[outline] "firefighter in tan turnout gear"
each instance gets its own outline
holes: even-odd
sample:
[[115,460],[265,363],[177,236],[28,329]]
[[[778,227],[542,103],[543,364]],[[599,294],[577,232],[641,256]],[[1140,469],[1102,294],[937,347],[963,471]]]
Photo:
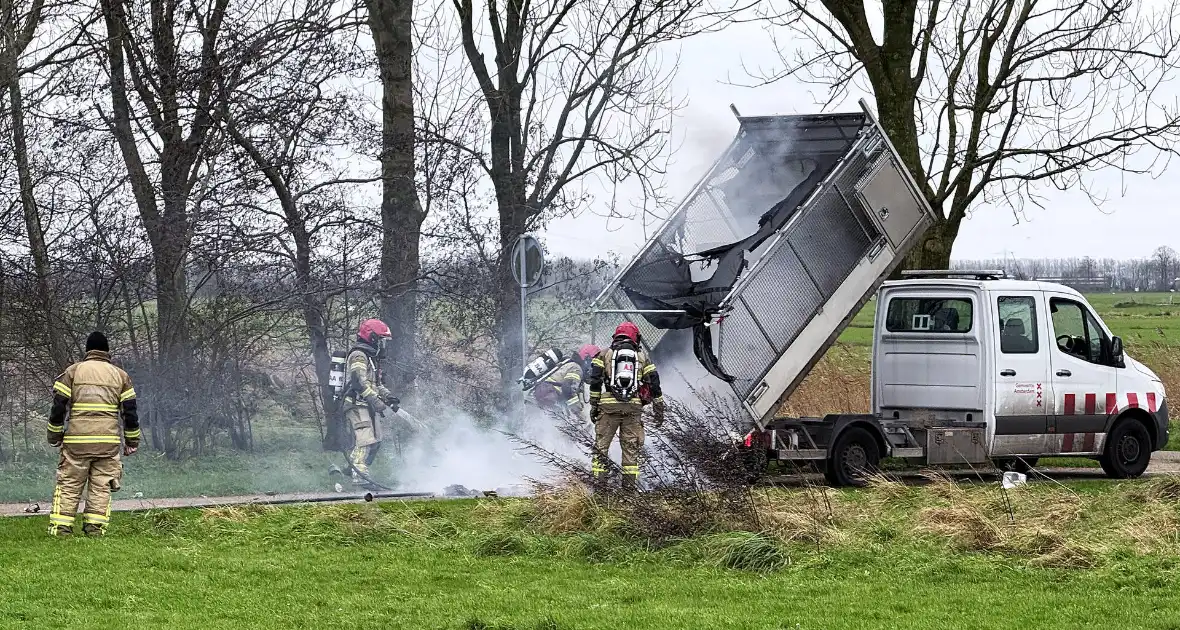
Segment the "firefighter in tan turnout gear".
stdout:
[[69,366],[53,385],[54,397],[47,433],[50,446],[61,447],[48,533],[55,535],[72,535],[78,503],[85,489],[87,494],[83,516],[83,532],[88,535],[102,535],[109,524],[111,493],[121,488],[122,468],[120,455],[132,455],[137,449],[140,437],[135,391],[128,374],[110,362],[108,341],[102,333],[94,332],[87,338],[85,360]]
[[347,378],[344,394],[345,420],[353,433],[353,446],[350,456],[353,483],[364,484],[382,440],[379,418],[388,411],[397,413],[399,402],[380,382],[379,361],[391,336],[390,328],[379,319],[370,319],[361,323],[358,329],[357,339],[346,360]]
[[642,419],[643,407],[652,403],[655,424],[660,426],[664,422],[665,407],[656,367],[641,348],[638,326],[626,321],[616,329],[610,348],[600,352],[591,362],[590,384],[590,416],[595,428],[595,451],[592,455],[592,472],[597,479],[606,474],[609,448],[617,431],[622,453],[623,488],[629,490],[637,489],[639,473],[639,458],[643,448],[644,430]]
[[535,386],[533,390],[534,399],[539,407],[545,410],[550,410],[562,408],[576,416],[581,416],[583,409],[582,393],[583,389],[583,380],[590,372],[591,361],[601,350],[596,346],[587,344],[580,347],[574,356],[562,364]]

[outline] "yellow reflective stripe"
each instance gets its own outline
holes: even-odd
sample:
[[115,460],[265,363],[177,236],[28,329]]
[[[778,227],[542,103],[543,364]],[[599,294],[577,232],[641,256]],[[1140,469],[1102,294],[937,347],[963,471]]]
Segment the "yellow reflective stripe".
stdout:
[[601,393],[599,392],[591,392],[590,394],[590,398],[592,399],[596,399],[601,398]]
[[66,435],[63,441],[67,444],[119,444],[120,440],[119,436],[98,435],[73,435],[75,436]]
[[581,402],[580,398],[576,397],[575,397],[573,398],[572,398],[567,401],[567,405],[571,407],[576,406]]
[[565,380],[572,381],[576,382],[581,380],[581,377],[576,373],[570,373],[565,376]]
[[623,474],[630,475],[639,475],[639,466],[623,466],[622,468]]
[[664,399],[662,395],[658,397],[657,396],[654,400],[653,398],[653,402],[660,402],[660,403],[664,402]]
[[55,525],[70,526],[74,525],[74,517],[55,514],[50,515],[50,522]]
[[55,516],[60,516],[61,508],[61,495],[62,489],[60,484],[56,484],[55,487],[52,501],[51,516],[51,523]]
[[601,367],[605,367],[605,364],[602,359],[596,358],[591,361],[591,365],[594,366]]
[[64,432],[64,425],[60,425],[48,424],[48,431],[56,433],[60,433]]
[[72,389],[68,387],[60,382],[55,381],[53,385],[53,389],[57,392],[68,398],[72,396]]
[[136,397],[136,393],[134,389],[135,388],[131,388],[121,394],[119,398],[120,402],[122,402]]
[[604,396],[600,401],[601,404],[637,405],[641,404],[640,399],[636,396],[625,402],[617,400],[612,396]]
[[117,412],[119,408],[117,404],[99,403],[80,403],[76,402],[71,407],[71,411],[113,412]]
[[108,524],[110,520],[108,516],[88,513],[83,513],[83,522],[87,524]]
[[362,398],[366,398],[370,396],[374,396],[378,393],[370,387],[366,387],[360,394]]
[[128,439],[138,439],[142,432],[138,429],[134,429],[136,430],[125,431],[124,435]]
[[656,370],[656,366],[653,364],[647,364],[641,371],[641,376],[645,376],[650,373]]

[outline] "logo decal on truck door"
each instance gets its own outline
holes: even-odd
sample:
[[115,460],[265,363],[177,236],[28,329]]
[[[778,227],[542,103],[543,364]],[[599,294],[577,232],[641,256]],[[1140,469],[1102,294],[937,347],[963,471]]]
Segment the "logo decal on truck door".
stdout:
[[1035,395],[1035,407],[1043,407],[1043,383],[1016,383],[1014,389],[1014,394],[1024,394]]

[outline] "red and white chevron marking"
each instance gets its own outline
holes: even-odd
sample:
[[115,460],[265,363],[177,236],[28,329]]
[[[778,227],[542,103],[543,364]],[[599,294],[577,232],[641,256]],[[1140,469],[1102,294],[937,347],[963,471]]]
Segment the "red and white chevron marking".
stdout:
[[[1155,413],[1158,409],[1157,394],[1153,392],[1143,393],[1130,392],[1122,394],[1108,392],[1104,394],[1094,393],[1085,393],[1081,394],[1067,393],[1063,394],[1062,415],[1116,415],[1130,408],[1144,408],[1151,413]],[[1082,405],[1077,405],[1080,398]]]
[[1077,452],[1083,452],[1088,453],[1095,452],[1095,442],[1098,434],[1094,433],[1068,433],[1062,435],[1062,448],[1060,452],[1064,453]]

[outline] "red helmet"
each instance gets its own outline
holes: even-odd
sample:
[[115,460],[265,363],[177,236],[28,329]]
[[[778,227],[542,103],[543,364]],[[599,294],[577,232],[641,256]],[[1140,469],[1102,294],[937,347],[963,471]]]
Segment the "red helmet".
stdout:
[[368,343],[375,348],[379,346],[380,340],[391,338],[391,332],[388,326],[382,321],[378,319],[369,319],[362,322],[358,329],[357,336],[360,341]]
[[601,350],[598,346],[591,344],[587,344],[580,347],[577,352],[578,359],[583,362],[587,361],[598,354]]
[[625,337],[630,339],[633,343],[638,344],[639,342],[640,333],[638,328],[633,322],[624,322],[617,327],[614,334],[614,338]]

